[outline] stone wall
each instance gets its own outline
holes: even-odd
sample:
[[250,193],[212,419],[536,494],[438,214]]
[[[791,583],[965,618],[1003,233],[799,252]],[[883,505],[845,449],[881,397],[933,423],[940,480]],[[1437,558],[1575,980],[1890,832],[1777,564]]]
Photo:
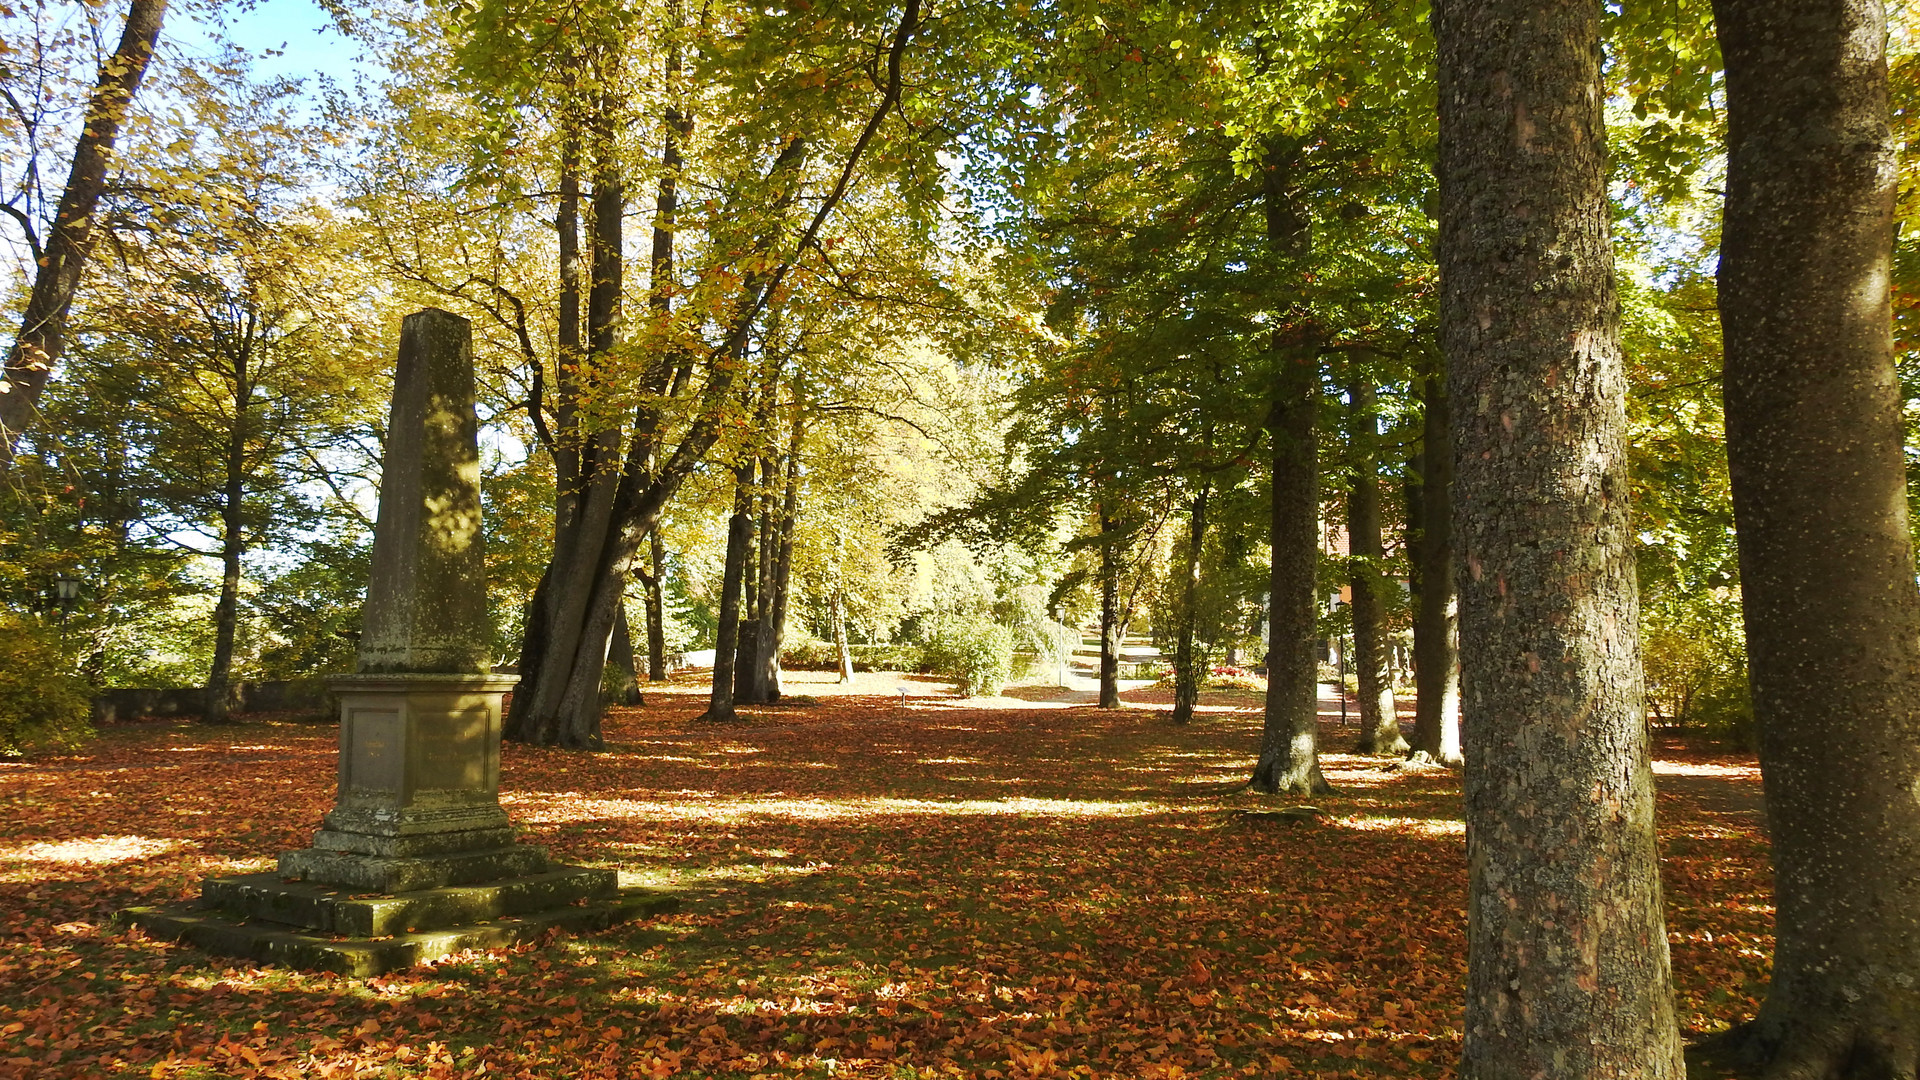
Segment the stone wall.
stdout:
[[[150,717],[197,716],[204,710],[205,688],[186,688],[137,688],[108,690],[93,699],[94,722],[101,723]],[[235,683],[230,688],[229,711],[236,713],[300,711],[331,717],[334,703],[322,679],[303,679]]]

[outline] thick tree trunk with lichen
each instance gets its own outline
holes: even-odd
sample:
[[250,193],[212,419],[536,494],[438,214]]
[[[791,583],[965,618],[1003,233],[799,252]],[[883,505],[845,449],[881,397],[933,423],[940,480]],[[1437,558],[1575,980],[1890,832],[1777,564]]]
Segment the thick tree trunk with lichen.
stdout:
[[1914,1077],[1920,1068],[1920,680],[1920,605],[1908,523],[1900,396],[1893,363],[1888,286],[1897,174],[1888,123],[1885,14],[1878,0],[1717,0],[1714,6],[1726,69],[1729,151],[1719,296],[1725,346],[1724,394],[1751,683],[1775,864],[1775,948],[1772,983],[1756,1018],[1718,1041],[1720,1052],[1759,1075],[1790,1080]]
[[1684,1078],[1663,920],[1640,664],[1625,432],[1625,380],[1619,345],[1605,154],[1599,4],[1584,0],[1441,0],[1432,9],[1439,56],[1441,321],[1455,441],[1455,537],[1460,563],[1460,623],[1469,875],[1468,976],[1461,1075],[1471,1080],[1541,1077]]
[[1408,553],[1414,593],[1414,652],[1416,711],[1411,748],[1449,765],[1461,763],[1459,714],[1458,615],[1452,542],[1452,445],[1444,373],[1434,364],[1421,374],[1423,417],[1422,449],[1410,465],[1415,474],[1408,486]]
[[1347,501],[1349,556],[1348,560],[1355,667],[1357,674],[1361,734],[1355,752],[1362,754],[1400,754],[1409,749],[1400,729],[1389,669],[1385,631],[1386,613],[1381,591],[1383,581],[1384,547],[1381,534],[1377,448],[1378,433],[1374,387],[1362,377],[1349,380],[1349,460],[1354,473]]

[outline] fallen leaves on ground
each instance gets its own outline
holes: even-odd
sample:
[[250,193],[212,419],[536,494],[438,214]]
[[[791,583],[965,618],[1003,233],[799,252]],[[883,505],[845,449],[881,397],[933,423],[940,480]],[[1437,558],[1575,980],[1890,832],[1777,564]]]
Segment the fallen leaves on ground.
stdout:
[[[1036,1080],[1055,1077],[1444,1076],[1457,1060],[1464,962],[1464,843],[1453,774],[1385,771],[1380,760],[1329,754],[1328,775],[1341,790],[1310,820],[1235,812],[1285,803],[1230,792],[1246,775],[1259,726],[1252,695],[1221,691],[1194,725],[1174,727],[1152,690],[1127,709],[1106,712],[1038,691],[984,703],[918,696],[904,706],[890,687],[837,698],[823,683],[819,704],[748,709],[739,725],[699,725],[697,687],[649,688],[653,706],[612,713],[603,754],[507,747],[503,800],[530,840],[564,861],[620,868],[624,883],[683,886],[689,899],[680,912],[643,924],[366,980],[249,966],[112,928],[115,909],[194,896],[202,876],[268,868],[275,852],[305,846],[334,793],[335,734],[331,726],[269,721],[221,730],[162,722],[113,728],[83,754],[0,767],[0,1077],[504,1077],[841,1076]],[[1658,753],[1737,787],[1731,800],[1685,790],[1660,795],[1670,927],[1684,1025],[1706,1030],[1750,1014],[1771,950],[1766,854],[1745,759],[1669,745]],[[1354,736],[1329,718],[1326,746],[1341,750]]]

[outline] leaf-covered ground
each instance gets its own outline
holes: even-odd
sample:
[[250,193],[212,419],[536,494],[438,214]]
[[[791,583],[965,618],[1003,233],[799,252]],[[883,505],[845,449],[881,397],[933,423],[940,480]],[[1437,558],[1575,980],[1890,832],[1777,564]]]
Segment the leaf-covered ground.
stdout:
[[[506,748],[503,800],[530,838],[566,861],[620,868],[625,882],[680,885],[687,899],[679,913],[607,933],[365,980],[251,967],[111,928],[110,913],[128,904],[191,897],[203,875],[266,869],[274,852],[305,846],[334,792],[334,728],[282,721],[213,730],[171,723],[120,726],[76,756],[0,766],[0,1077],[115,1076],[944,1077],[1447,1076],[1457,1056],[1464,963],[1464,841],[1454,774],[1386,772],[1377,760],[1330,754],[1326,817],[1306,824],[1246,814],[1270,803],[1228,792],[1245,777],[1259,724],[1252,695],[1220,692],[1188,729],[1168,722],[1164,692],[1131,691],[1128,709],[1103,713],[1062,692],[1034,687],[986,702],[945,699],[926,683],[903,705],[891,677],[866,676],[848,692],[802,674],[818,702],[751,710],[739,726],[700,726],[697,687],[652,690],[650,707],[615,713],[604,754]],[[1709,1029],[1749,1013],[1770,952],[1767,870],[1751,760],[1662,744],[1660,804],[1675,968],[1687,1027]],[[1352,743],[1333,715],[1325,728],[1330,749]]]

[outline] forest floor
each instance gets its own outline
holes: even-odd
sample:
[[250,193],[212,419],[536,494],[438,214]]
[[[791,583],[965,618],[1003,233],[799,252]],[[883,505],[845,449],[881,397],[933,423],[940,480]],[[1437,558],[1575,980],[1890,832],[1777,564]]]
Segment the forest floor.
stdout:
[[[194,896],[202,876],[269,869],[275,852],[305,846],[334,793],[334,727],[267,717],[217,730],[168,721],[111,726],[83,752],[0,766],[0,1077],[849,1076],[1026,1080],[1046,1077],[1447,1076],[1457,1059],[1464,971],[1464,844],[1457,776],[1330,751],[1323,762],[1339,794],[1311,801],[1325,816],[1304,822],[1244,813],[1283,802],[1240,793],[1260,728],[1255,694],[1210,691],[1195,724],[1172,726],[1168,691],[1135,687],[1117,712],[1091,708],[1082,692],[1029,684],[992,699],[958,700],[921,677],[865,674],[849,686],[797,672],[788,705],[743,709],[740,724],[696,724],[705,696],[694,680],[648,688],[649,705],[610,714],[605,753],[506,747],[502,800],[529,838],[565,861],[618,868],[625,882],[684,889],[680,911],[608,932],[366,979],[256,968],[113,928],[117,908]],[[1665,740],[1656,749],[1668,919],[1683,1026],[1703,1032],[1750,1014],[1771,954],[1767,853],[1751,756]],[[1323,702],[1324,748],[1341,752],[1353,743],[1334,700]]]

